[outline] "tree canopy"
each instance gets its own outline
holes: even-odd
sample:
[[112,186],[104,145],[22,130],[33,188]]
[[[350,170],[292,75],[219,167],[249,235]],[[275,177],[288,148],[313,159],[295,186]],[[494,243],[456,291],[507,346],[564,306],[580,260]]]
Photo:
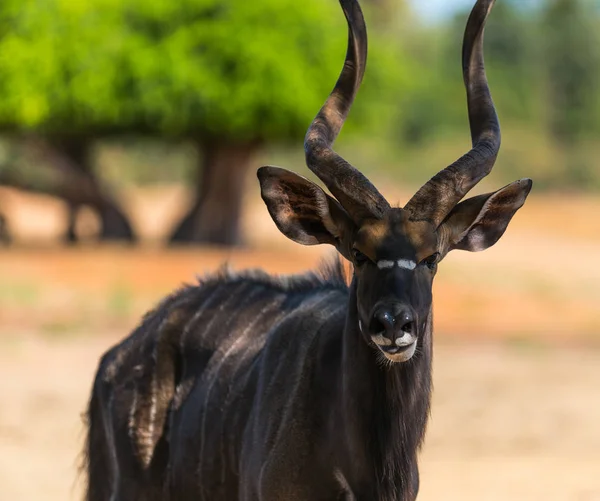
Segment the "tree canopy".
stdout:
[[[92,0],[84,2],[69,0],[5,0],[0,8],[0,121],[5,127],[62,133],[101,134],[127,131],[176,136],[202,135],[206,136],[280,140],[301,134],[333,86],[344,57],[347,38],[345,20],[337,2],[317,0],[262,0],[258,2],[243,0]],[[366,87],[356,114],[360,120],[369,117],[369,95],[381,99],[382,91],[400,92],[396,46],[374,32],[371,37],[371,55]]]
[[[79,134],[91,137],[122,133],[240,143],[292,141],[298,149],[307,126],[331,89],[341,67],[346,45],[346,25],[337,0],[180,0],[6,0],[0,4],[0,126],[9,131],[30,130],[59,136]],[[572,185],[588,188],[600,186],[596,160],[600,151],[596,139],[600,134],[600,29],[600,10],[588,0],[550,0],[526,4],[517,0],[498,1],[486,30],[485,52],[489,79],[505,137],[500,175],[508,177],[526,162],[539,187]],[[460,45],[468,11],[436,24],[421,23],[401,0],[362,0],[370,35],[368,67],[365,80],[341,138],[341,148],[352,148],[352,157],[368,171],[373,168],[391,172],[401,160],[406,166],[404,173],[416,183],[468,148],[468,124],[460,64]],[[568,166],[576,153],[579,173]]]

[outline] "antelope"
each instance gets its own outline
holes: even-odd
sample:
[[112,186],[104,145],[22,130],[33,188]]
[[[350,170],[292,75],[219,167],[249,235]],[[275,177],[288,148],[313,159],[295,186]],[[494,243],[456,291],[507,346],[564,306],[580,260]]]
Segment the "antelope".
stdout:
[[524,178],[494,192],[462,199],[493,168],[500,146],[500,128],[486,78],[483,55],[484,26],[495,0],[477,0],[467,23],[462,56],[473,147],[468,153],[433,177],[402,208],[392,207],[367,178],[332,149],[363,78],[367,53],[366,26],[357,0],[339,0],[350,30],[345,64],[335,87],[307,131],[305,141],[306,163],[331,192],[288,170],[270,166],[258,169],[262,197],[276,226],[288,238],[303,245],[330,244],[354,266],[350,283],[345,282],[340,264],[295,277],[273,277],[257,270],[235,274],[225,270],[173,293],[145,317],[135,332],[101,357],[88,409],[87,465],[87,501],[159,500],[250,501],[366,500],[393,501],[415,500],[419,487],[417,455],[423,440],[430,409],[432,352],[432,283],[439,263],[450,250],[482,251],[496,243],[530,192],[532,181]]

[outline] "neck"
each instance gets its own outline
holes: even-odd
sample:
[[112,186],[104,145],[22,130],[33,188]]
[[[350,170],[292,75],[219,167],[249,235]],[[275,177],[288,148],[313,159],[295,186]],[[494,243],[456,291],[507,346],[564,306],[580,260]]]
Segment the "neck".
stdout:
[[351,486],[358,500],[360,496],[381,501],[396,501],[414,499],[418,483],[416,456],[422,442],[429,413],[431,385],[431,314],[427,324],[426,332],[419,338],[417,351],[410,361],[395,364],[383,363],[374,347],[368,345],[358,326],[355,283],[350,290],[350,299],[343,339],[343,357],[339,385],[339,408],[336,419],[343,431],[342,442],[349,448],[345,451],[343,472],[348,479],[353,479]]

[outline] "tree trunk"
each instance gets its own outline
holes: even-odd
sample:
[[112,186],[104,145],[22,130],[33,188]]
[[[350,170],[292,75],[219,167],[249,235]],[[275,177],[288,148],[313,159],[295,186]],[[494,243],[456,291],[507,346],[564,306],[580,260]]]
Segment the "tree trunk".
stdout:
[[77,217],[80,209],[81,205],[72,203],[67,200],[67,228],[63,237],[64,241],[68,244],[73,244],[77,243],[79,239],[77,235],[76,228]]
[[82,205],[88,205],[97,211],[101,221],[100,241],[115,241],[119,240],[131,242],[136,240],[130,223],[125,213],[111,194],[104,189],[94,172],[90,162],[90,149],[91,145],[89,140],[80,138],[54,138],[51,144],[69,160],[68,169],[76,171],[76,176],[72,176],[72,181],[80,185],[81,189],[88,193],[87,200],[82,203],[72,199],[66,199],[69,207],[68,226],[65,237],[66,242],[75,242],[77,238],[75,227],[77,214]]
[[64,238],[67,242],[73,243],[77,241],[75,226],[77,213],[81,206],[88,206],[97,211],[101,220],[101,232],[99,238],[103,240],[122,240],[132,242],[136,239],[127,217],[111,194],[103,187],[91,168],[89,157],[90,139],[45,138],[29,136],[22,139],[19,149],[31,157],[29,162],[37,166],[33,171],[28,169],[25,175],[17,164],[0,171],[0,184],[35,193],[40,193],[60,198],[68,204],[69,211],[67,228]]
[[198,166],[198,171],[195,202],[188,213],[177,226],[170,239],[170,243],[203,243],[232,246],[241,245],[240,220],[246,175],[259,146],[257,142],[238,143],[212,142],[199,142],[201,157]]
[[0,215],[0,245],[6,245],[10,244],[11,240],[11,238],[5,216],[1,214]]

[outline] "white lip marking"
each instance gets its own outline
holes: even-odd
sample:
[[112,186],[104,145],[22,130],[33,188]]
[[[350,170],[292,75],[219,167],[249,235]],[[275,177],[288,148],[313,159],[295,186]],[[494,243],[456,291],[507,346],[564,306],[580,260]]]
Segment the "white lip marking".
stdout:
[[401,337],[396,339],[395,342],[396,346],[401,347],[407,346],[415,342],[415,338],[410,333],[406,333]]
[[395,262],[390,260],[381,260],[377,262],[377,265],[379,269],[389,269],[394,267],[395,266]]
[[416,264],[414,261],[410,260],[401,259],[397,261],[397,263],[398,267],[410,270],[412,270],[416,268]]
[[361,320],[358,320],[359,328],[362,333],[363,330],[362,324]]

